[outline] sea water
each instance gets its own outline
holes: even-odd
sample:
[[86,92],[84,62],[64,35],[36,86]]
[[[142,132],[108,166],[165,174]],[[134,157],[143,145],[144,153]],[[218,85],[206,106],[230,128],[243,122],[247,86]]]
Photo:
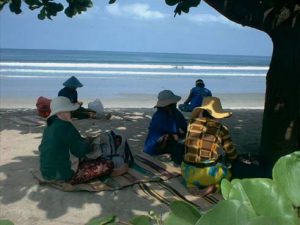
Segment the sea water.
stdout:
[[240,56],[218,55],[162,53],[122,52],[82,51],[52,50],[34,50],[0,49],[0,108],[13,107],[35,107],[35,101],[40,96],[51,98],[57,96],[58,91],[63,87],[62,83],[71,76],[75,76],[85,85],[78,90],[79,99],[87,102],[99,98],[103,103],[105,107],[153,107],[157,99],[158,92],[165,89],[171,90],[185,100],[197,79],[203,79],[207,87],[216,96],[220,97],[225,108],[263,108],[264,102],[265,85],[266,75],[269,67],[270,57],[256,56]]

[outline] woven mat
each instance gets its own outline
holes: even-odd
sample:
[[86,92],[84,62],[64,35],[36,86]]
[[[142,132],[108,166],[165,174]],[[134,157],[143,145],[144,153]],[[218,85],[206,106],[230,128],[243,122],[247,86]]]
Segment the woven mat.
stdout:
[[31,171],[34,178],[38,180],[39,184],[44,185],[48,185],[63,191],[87,191],[96,192],[108,190],[118,190],[132,185],[141,183],[162,181],[167,180],[174,177],[180,176],[180,169],[173,166],[171,162],[162,162],[146,154],[142,153],[135,156],[135,162],[133,166],[129,168],[128,172],[121,176],[115,177],[103,177],[99,179],[84,184],[72,185],[72,184],[60,181],[52,181],[44,180],[42,176],[38,170]]
[[157,201],[166,205],[167,207],[173,200],[183,200],[188,202],[200,209],[200,210],[205,211],[209,209],[219,201],[223,199],[221,195],[218,193],[209,194],[203,197],[191,195],[184,186],[184,182],[182,177],[180,167],[173,166],[173,163],[167,160],[161,161],[164,157],[162,156],[155,158],[143,153],[135,155],[135,163],[126,174],[116,177],[106,177],[84,184],[72,185],[68,183],[55,181],[45,181],[42,177],[39,171],[32,171],[33,176],[38,180],[40,185],[47,185],[65,191],[85,191],[94,192],[119,190],[126,187],[131,186],[134,192],[137,196]]

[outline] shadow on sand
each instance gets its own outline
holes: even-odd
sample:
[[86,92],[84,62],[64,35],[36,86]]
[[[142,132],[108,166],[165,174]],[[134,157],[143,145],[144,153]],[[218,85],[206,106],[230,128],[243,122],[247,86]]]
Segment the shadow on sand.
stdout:
[[[62,192],[53,188],[38,185],[36,180],[31,175],[30,170],[39,168],[38,145],[29,152],[19,154],[14,152],[13,157],[1,159],[0,174],[0,201],[2,209],[10,207],[19,212],[22,212],[20,218],[16,218],[16,220],[27,218],[25,211],[30,214],[30,218],[24,224],[43,224],[38,222],[40,220],[57,220],[57,224],[62,224],[67,221],[65,224],[84,224],[97,215],[105,216],[115,214],[124,220],[130,219],[137,213],[146,212],[152,210],[158,213],[162,213],[167,210],[166,206],[153,200],[146,199],[135,194],[130,187],[115,192],[107,191],[98,193],[78,192]],[[114,110],[111,120],[87,120],[75,121],[75,125],[80,131],[82,135],[95,135],[106,130],[114,130],[118,133],[127,137],[134,154],[138,153],[143,150],[143,145],[147,132],[148,125],[153,111],[149,110],[145,113],[145,109],[131,110],[127,111],[122,109],[122,111]],[[228,126],[233,139],[236,144],[239,151],[244,152],[257,152],[259,147],[259,141],[261,126],[262,111],[258,110],[240,111],[235,111],[234,116],[224,121]],[[21,134],[39,134],[26,141],[25,145],[31,142],[35,139],[40,139],[45,125],[42,124],[34,126],[33,125],[17,124],[16,120],[11,120],[11,118],[23,116],[35,116],[35,110],[29,110],[20,111],[16,110],[6,111],[0,110],[1,122],[1,138],[6,138],[2,131],[9,130],[16,130]],[[13,151],[16,143],[12,143],[8,146]],[[35,223],[29,221],[37,218]]]

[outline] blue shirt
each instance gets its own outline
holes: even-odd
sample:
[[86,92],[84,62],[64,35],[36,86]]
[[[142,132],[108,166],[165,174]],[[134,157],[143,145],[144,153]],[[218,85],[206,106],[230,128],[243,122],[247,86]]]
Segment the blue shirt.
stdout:
[[212,95],[211,91],[206,88],[202,87],[195,87],[191,89],[190,94],[191,98],[189,106],[188,104],[190,110],[192,111],[195,107],[198,107],[202,105],[203,98],[205,97],[212,96]]
[[59,91],[58,96],[63,96],[69,98],[72,103],[77,103],[78,101],[78,95],[76,89],[67,87],[65,87]]
[[165,110],[163,109],[158,108],[156,112],[154,114],[150,123],[148,135],[145,142],[144,148],[144,152],[148,153],[149,154],[155,154],[157,141],[162,136],[166,134],[177,134],[179,133],[179,129],[182,129],[185,133],[187,129],[187,123],[184,117],[181,113],[181,112],[176,109],[175,108],[171,115]]

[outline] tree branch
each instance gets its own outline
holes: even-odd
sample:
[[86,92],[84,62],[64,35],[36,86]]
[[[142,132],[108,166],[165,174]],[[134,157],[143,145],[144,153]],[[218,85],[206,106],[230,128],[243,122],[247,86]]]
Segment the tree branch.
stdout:
[[261,0],[203,0],[209,5],[214,8],[220,13],[229,19],[235,22],[244,26],[247,26],[255,28],[255,29],[264,30],[263,28],[264,8]]
[[274,29],[284,22],[290,21],[292,27],[298,17],[299,13],[298,7],[300,6],[300,0],[204,0],[208,4],[215,9],[220,13],[229,19],[235,22],[244,26],[248,26],[269,33]]

